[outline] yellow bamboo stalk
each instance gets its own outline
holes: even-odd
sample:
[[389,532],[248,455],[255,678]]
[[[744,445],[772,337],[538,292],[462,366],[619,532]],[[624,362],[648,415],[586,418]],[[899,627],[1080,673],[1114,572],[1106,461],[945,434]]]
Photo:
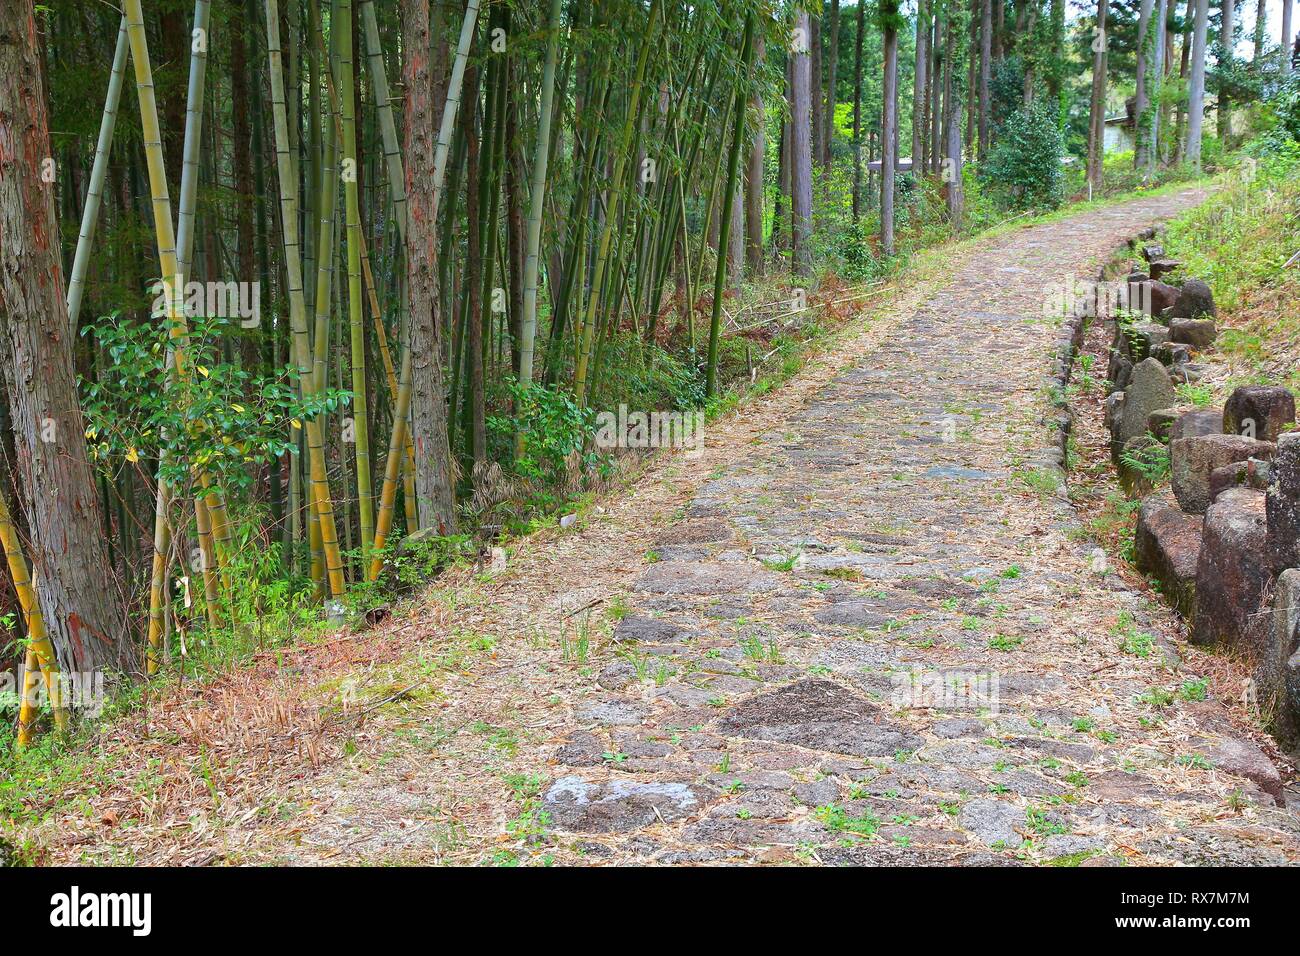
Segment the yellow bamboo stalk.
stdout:
[[[363,276],[371,309],[378,342],[391,398],[396,403],[398,395],[398,382],[382,318],[366,246],[362,238],[361,247]],[[404,506],[407,534],[411,533],[418,528],[418,520],[416,503],[414,445],[408,426],[407,431],[402,475],[404,494]]]
[[195,499],[195,514],[199,543],[205,601],[205,609],[209,627],[214,630],[219,627],[218,611],[219,599],[216,570],[216,560],[211,519],[205,499],[201,496]]
[[0,540],[3,544],[7,562],[27,627],[28,638],[24,684],[21,700],[17,744],[23,747],[30,743],[35,716],[36,695],[35,691],[36,681],[43,675],[57,725],[61,730],[67,728],[67,713],[62,701],[60,673],[52,644],[48,636],[38,599],[31,581],[26,560],[4,496],[0,493]]
[[[144,146],[162,280],[166,294],[165,311],[171,345],[169,353],[169,374],[182,378],[186,375],[185,350],[187,331],[183,307],[183,281],[180,275],[176,243],[165,171],[156,97],[140,0],[124,0],[124,11],[137,88]],[[164,482],[160,480],[156,498],[154,540],[155,550],[152,566],[146,671],[151,674],[157,671],[157,651],[162,635],[162,600],[167,564],[165,551],[171,535],[167,525],[167,505],[169,493]]]

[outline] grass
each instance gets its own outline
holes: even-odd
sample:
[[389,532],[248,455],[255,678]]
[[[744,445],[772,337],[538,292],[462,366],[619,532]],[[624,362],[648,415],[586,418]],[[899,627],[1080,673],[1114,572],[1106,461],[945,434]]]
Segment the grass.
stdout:
[[[1281,156],[1262,160],[1253,170],[1246,164],[1225,178],[1225,185],[1204,203],[1170,223],[1163,240],[1167,254],[1183,262],[1183,274],[1205,280],[1212,290],[1219,313],[1220,336],[1216,344],[1218,351],[1238,368],[1296,390],[1300,385],[1296,361],[1300,354],[1300,316],[1293,307],[1300,295],[1300,273],[1284,265],[1300,247],[1300,219],[1293,214],[1300,201],[1300,159]],[[1185,396],[1197,404],[1203,393],[1187,389]]]

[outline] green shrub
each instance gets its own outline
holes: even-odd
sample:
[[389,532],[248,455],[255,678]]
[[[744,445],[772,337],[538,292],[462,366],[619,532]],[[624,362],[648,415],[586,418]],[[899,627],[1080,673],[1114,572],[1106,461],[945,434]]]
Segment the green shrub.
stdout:
[[511,452],[517,428],[524,440],[523,453],[513,459],[512,470],[517,474],[531,480],[552,480],[563,474],[569,455],[582,452],[593,430],[595,415],[592,410],[579,408],[569,391],[539,383],[524,386],[511,382],[509,390],[513,403],[513,414],[491,415],[486,422],[492,446],[498,458],[511,461]]
[[1041,103],[1035,102],[1012,113],[1006,120],[985,164],[984,178],[1005,192],[1008,204],[1015,208],[1056,208],[1064,201],[1064,178],[1060,161],[1064,153],[1064,141],[1056,116]]

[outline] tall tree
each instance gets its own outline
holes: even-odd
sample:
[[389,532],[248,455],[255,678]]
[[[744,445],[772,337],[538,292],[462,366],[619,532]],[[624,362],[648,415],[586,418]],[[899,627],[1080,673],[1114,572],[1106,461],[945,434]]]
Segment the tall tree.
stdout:
[[979,79],[978,110],[978,156],[981,161],[986,157],[990,145],[991,67],[992,0],[981,0],[981,15],[979,31]]
[[1216,112],[1217,134],[1223,147],[1227,148],[1231,139],[1231,113],[1229,93],[1227,88],[1228,74],[1231,70],[1235,59],[1234,49],[1235,29],[1235,0],[1222,0],[1220,30],[1220,47],[1221,55],[1219,67],[1222,78],[1219,89]]
[[923,138],[926,134],[925,105],[927,101],[928,63],[927,41],[930,33],[929,14],[927,0],[918,0],[916,19],[914,75],[911,155],[914,168],[918,170],[923,152]]
[[1150,106],[1148,83],[1150,76],[1151,57],[1149,51],[1151,44],[1151,25],[1154,0],[1141,0],[1139,10],[1138,30],[1135,73],[1135,139],[1134,160],[1135,168],[1140,169],[1146,167],[1148,146],[1147,137],[1147,112]]
[[857,8],[857,14],[855,36],[854,74],[853,132],[854,166],[852,204],[853,221],[859,222],[862,190],[862,123],[863,45],[864,40],[866,3],[859,1]]
[[898,0],[881,0],[880,15],[883,40],[882,120],[881,133],[882,140],[881,233],[881,252],[887,256],[893,256],[895,249],[895,225],[894,218],[895,176],[898,159],[897,110],[898,37],[899,6]]
[[811,274],[812,262],[811,236],[812,232],[812,194],[811,171],[812,154],[811,127],[811,64],[810,59],[811,31],[808,13],[801,10],[796,17],[793,40],[793,48],[790,52],[791,69],[790,88],[790,112],[791,116],[790,157],[793,247],[793,269],[796,275],[805,276]]
[[823,77],[823,37],[822,22],[825,12],[825,0],[818,0],[818,14],[809,21],[810,37],[809,50],[810,60],[811,146],[814,160],[819,166],[824,164],[823,136],[825,132],[824,117],[825,111]]
[[1139,119],[1143,123],[1146,140],[1145,169],[1147,178],[1154,176],[1159,153],[1160,125],[1163,80],[1165,65],[1165,50],[1167,26],[1167,0],[1155,0],[1151,26],[1152,38],[1149,44],[1148,88],[1150,101],[1147,111],[1148,115]]
[[1282,62],[1281,71],[1284,76],[1289,74],[1292,70],[1293,50],[1294,37],[1292,35],[1292,20],[1293,0],[1282,0],[1281,47]]
[[1107,23],[1109,0],[1097,0],[1097,22],[1092,44],[1093,58],[1093,70],[1090,105],[1087,162],[1087,179],[1093,191],[1100,191],[1103,185],[1103,167],[1108,50]]
[[1256,9],[1254,26],[1252,64],[1257,70],[1261,66],[1267,35],[1267,19],[1266,0],[1258,0]]
[[1202,130],[1204,114],[1205,66],[1208,25],[1208,10],[1209,0],[1194,0],[1193,44],[1191,54],[1191,71],[1189,87],[1186,159],[1199,171],[1201,164],[1202,142]]
[[123,598],[109,560],[101,509],[86,449],[86,425],[79,405],[54,203],[58,171],[50,143],[46,93],[32,3],[0,4],[0,144],[0,289],[0,373],[7,386],[10,418],[16,437],[15,485],[26,518],[41,615],[63,672],[138,670],[131,648]]
[[[479,0],[468,0],[440,130],[435,146],[429,58],[429,0],[402,0],[403,22],[407,38],[425,38],[404,47],[406,172],[409,215],[406,244],[407,288],[411,341],[404,362],[410,362],[411,433],[415,445],[417,509],[421,528],[434,528],[440,534],[451,534],[456,528],[453,474],[443,374],[436,235],[438,194],[459,103],[464,74],[477,22]],[[389,460],[395,459],[394,445],[390,441]]]
[[825,107],[823,113],[823,131],[821,139],[822,153],[820,159],[824,167],[829,168],[831,163],[831,149],[836,125],[835,120],[835,113],[838,96],[837,88],[838,68],[840,0],[831,0],[830,13],[828,24],[829,34]]
[[[754,84],[751,96],[750,109],[755,119],[754,129],[750,140],[747,164],[745,197],[746,245],[747,266],[752,275],[761,275],[764,270],[763,228],[765,184],[766,122],[761,85]],[[765,57],[765,43],[760,31],[755,37],[755,64],[763,64]]]

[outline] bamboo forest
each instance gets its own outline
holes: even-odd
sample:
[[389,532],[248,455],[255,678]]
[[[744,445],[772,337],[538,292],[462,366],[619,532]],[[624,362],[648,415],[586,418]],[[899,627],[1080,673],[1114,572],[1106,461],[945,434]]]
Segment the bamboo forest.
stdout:
[[[1300,864],[1300,365],[1300,25],[1284,0],[0,0],[0,540],[0,866],[1090,866],[1116,874],[1089,884],[1097,929],[1135,916],[1249,927],[1249,905],[1222,893],[1198,917],[1171,891],[1149,912],[1127,867]],[[26,886],[51,927],[115,926],[164,937],[198,884],[142,883],[150,892],[111,898],[61,879]],[[950,871],[975,907],[996,895]],[[1030,901],[1051,887],[1010,883]]]

